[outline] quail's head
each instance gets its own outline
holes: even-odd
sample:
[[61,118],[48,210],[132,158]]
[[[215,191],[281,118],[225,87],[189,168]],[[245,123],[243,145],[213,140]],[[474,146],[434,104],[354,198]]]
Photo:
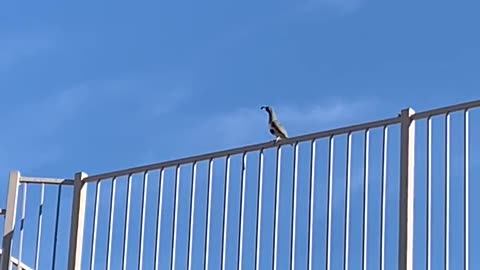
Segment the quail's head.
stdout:
[[263,106],[259,109],[263,109],[269,113],[273,112],[272,111],[272,108],[269,106]]

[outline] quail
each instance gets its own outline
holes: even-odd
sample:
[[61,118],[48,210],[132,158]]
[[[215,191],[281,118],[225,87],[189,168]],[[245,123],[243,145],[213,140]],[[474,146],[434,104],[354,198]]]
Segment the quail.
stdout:
[[269,116],[268,120],[269,128],[269,132],[276,137],[274,142],[276,142],[281,139],[287,139],[288,137],[287,131],[285,129],[279,122],[271,106],[263,106],[259,109],[263,109],[267,112]]

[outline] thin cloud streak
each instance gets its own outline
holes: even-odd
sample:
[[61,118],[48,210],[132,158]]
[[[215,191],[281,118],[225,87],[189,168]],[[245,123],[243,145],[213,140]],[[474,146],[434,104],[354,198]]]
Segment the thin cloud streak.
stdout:
[[56,40],[49,35],[43,34],[33,34],[25,33],[14,36],[0,36],[0,71],[8,70],[11,66],[24,59],[35,55],[39,53],[43,53],[52,49],[56,46]]
[[23,103],[18,103],[4,114],[1,120],[4,130],[0,136],[0,140],[2,143],[2,151],[0,151],[0,162],[3,169],[8,168],[9,170],[14,168],[28,170],[42,167],[45,163],[53,162],[61,157],[63,152],[60,146],[55,143],[55,135],[65,124],[74,119],[75,115],[79,112],[82,105],[86,100],[87,96],[86,90],[84,86],[79,86],[55,93],[49,96]]
[[338,12],[342,14],[347,14],[355,12],[359,7],[363,4],[364,0],[308,0],[300,5],[300,10],[306,12],[311,12],[321,10],[326,10]]
[[[230,148],[272,140],[274,139],[268,131],[267,116],[265,112],[260,110],[260,106],[253,108],[241,108],[228,112],[219,112],[214,115],[207,117],[203,117],[204,120],[183,132],[185,135],[182,141],[187,142],[185,148],[191,151],[211,151]],[[372,106],[373,101],[354,101],[350,102],[340,101],[336,101],[302,107],[289,105],[271,105],[274,109],[280,121],[285,127],[290,137],[296,136],[307,133],[319,131],[351,123],[359,119],[365,115]]]
[[[75,148],[71,144],[74,140],[72,129],[95,129],[95,134],[106,134],[106,136],[116,136],[116,129],[119,124],[126,125],[145,126],[148,122],[165,116],[174,111],[189,97],[190,93],[187,88],[176,88],[170,91],[145,91],[146,94],[137,97],[138,85],[135,80],[86,82],[62,91],[58,91],[50,95],[17,103],[9,108],[0,116],[0,120],[4,128],[0,138],[0,170],[5,171],[15,169],[19,169],[23,171],[36,170],[59,160],[67,154],[65,148]],[[94,125],[90,120],[94,117],[102,124]],[[117,108],[129,108],[119,113]],[[166,100],[160,97],[170,97]],[[114,143],[121,143],[120,139]]]

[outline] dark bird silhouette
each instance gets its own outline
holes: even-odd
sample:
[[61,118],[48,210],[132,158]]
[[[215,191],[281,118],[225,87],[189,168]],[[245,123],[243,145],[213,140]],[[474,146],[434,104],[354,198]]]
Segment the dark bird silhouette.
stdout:
[[287,139],[288,137],[287,131],[285,129],[279,122],[273,110],[270,106],[263,106],[259,109],[263,109],[268,113],[269,117],[268,120],[269,128],[269,132],[276,137],[274,142],[276,142],[281,139]]

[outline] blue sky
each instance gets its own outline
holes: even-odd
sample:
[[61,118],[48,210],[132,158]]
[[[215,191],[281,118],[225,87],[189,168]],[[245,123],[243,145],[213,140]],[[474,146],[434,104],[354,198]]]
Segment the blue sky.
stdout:
[[[19,170],[25,175],[57,177],[73,177],[74,172],[83,171],[91,174],[270,140],[265,124],[265,114],[258,109],[263,105],[273,105],[291,136],[345,125],[394,116],[403,108],[412,107],[418,111],[479,98],[480,39],[476,33],[480,20],[477,13],[480,4],[472,1],[454,4],[446,1],[404,1],[397,3],[374,0],[324,0],[288,1],[201,2],[141,3],[102,3],[84,1],[80,4],[47,2],[23,4],[2,3],[0,22],[0,122],[3,128],[0,137],[0,172],[6,180],[9,170]],[[7,181],[0,181],[0,188],[4,190]],[[5,192],[0,192],[0,199],[5,202]]]

